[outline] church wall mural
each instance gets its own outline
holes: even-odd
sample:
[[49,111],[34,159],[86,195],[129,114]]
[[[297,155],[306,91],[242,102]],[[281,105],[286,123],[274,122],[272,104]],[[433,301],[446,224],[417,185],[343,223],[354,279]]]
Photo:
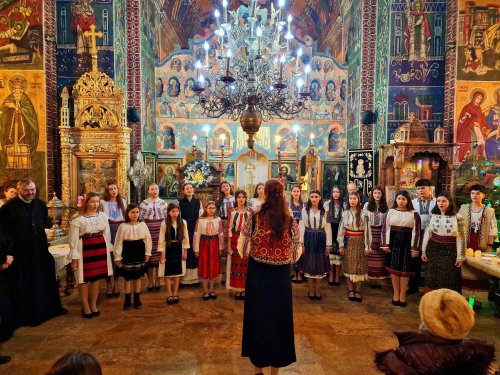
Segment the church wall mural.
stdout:
[[[38,196],[43,199],[47,198],[46,175],[46,100],[45,89],[43,21],[43,2],[32,0],[12,0],[0,2],[0,162],[0,181],[13,180],[18,180],[24,177],[31,177],[36,182],[38,189]],[[14,116],[17,110],[20,116]]]
[[159,47],[158,40],[159,34],[158,30],[159,26],[159,12],[155,5],[154,0],[141,1],[140,16],[140,35],[141,57],[141,100],[142,134],[141,138],[143,151],[152,152],[156,152],[156,126],[155,119],[156,115],[155,96],[155,60],[159,55]]
[[387,119],[387,107],[389,72],[388,66],[389,62],[390,30],[390,0],[379,0],[377,3],[377,26],[376,49],[375,79],[374,98],[374,108],[377,114],[377,121],[374,125],[373,134],[373,147],[375,148],[387,142],[387,129],[386,125]]
[[[195,60],[205,61],[204,40],[199,39],[191,41],[190,49],[171,54],[156,70],[155,84],[157,137],[156,142],[156,151],[160,157],[181,157],[191,150],[194,134],[198,137],[198,145],[204,153],[205,141],[205,133],[203,128],[208,125],[210,129],[209,140],[209,156],[220,158],[219,139],[221,132],[225,132],[228,139],[227,160],[233,160],[248,151],[246,140],[247,136],[242,130],[240,125],[223,117],[216,119],[205,118],[192,89],[196,79]],[[316,52],[316,45],[312,43],[301,45],[304,51],[300,63],[300,67],[307,63],[311,64],[310,84],[311,96],[306,105],[307,109],[300,113],[296,121],[287,121],[276,119],[263,123],[256,144],[255,149],[270,159],[277,159],[276,145],[274,145],[274,135],[280,135],[282,139],[282,156],[295,159],[295,135],[293,125],[299,124],[301,128],[299,136],[301,155],[305,153],[312,132],[321,159],[337,159],[346,157],[347,145],[345,123],[347,112],[346,104],[347,88],[347,71],[336,60]],[[219,64],[215,55],[216,39],[209,38],[209,61],[212,66]],[[215,77],[209,74],[205,79],[209,88],[216,83]],[[298,47],[294,43],[292,51]],[[296,67],[291,65],[290,71]]]
[[56,5],[57,43],[57,65],[58,95],[64,87],[74,84],[80,76],[91,69],[91,58],[88,52],[91,46],[91,39],[83,37],[83,33],[90,30],[90,25],[95,25],[97,31],[103,32],[103,38],[96,38],[98,53],[99,70],[114,78],[115,74],[114,43],[113,0],[57,0]]
[[[13,73],[8,70],[0,70],[0,77],[0,129],[0,181],[13,180],[18,180],[24,177],[31,177],[37,184],[39,197],[45,199],[47,195],[46,188],[46,147],[45,88],[45,75],[43,71],[24,71]],[[20,117],[14,114],[19,111]]]
[[126,94],[127,90],[126,61],[127,63],[127,43],[128,43],[126,35],[126,5],[125,0],[114,0],[114,55],[115,60],[114,69],[115,73],[113,78],[122,91]]
[[345,12],[345,17],[343,25],[343,32],[345,64],[348,65],[347,98],[347,114],[346,123],[347,130],[348,148],[358,148],[360,144],[360,119],[361,97],[361,54],[363,1],[353,1]]
[[[433,140],[433,133],[436,128],[442,125],[444,96],[444,72],[446,5],[446,1],[408,0],[393,0],[391,4],[391,36],[389,41],[390,49],[387,118],[387,142],[397,127],[408,120],[409,113],[414,112],[417,118],[428,130],[430,139]],[[378,64],[383,64],[382,59]]]
[[500,167],[500,159],[498,137],[498,130],[500,123],[500,5],[495,5],[490,1],[481,0],[469,1],[460,0],[458,6],[457,74],[455,104],[455,140],[460,146],[457,156],[460,162],[464,161],[458,180],[459,185],[471,179],[480,179],[484,183],[492,188],[492,181],[495,176],[494,167]]

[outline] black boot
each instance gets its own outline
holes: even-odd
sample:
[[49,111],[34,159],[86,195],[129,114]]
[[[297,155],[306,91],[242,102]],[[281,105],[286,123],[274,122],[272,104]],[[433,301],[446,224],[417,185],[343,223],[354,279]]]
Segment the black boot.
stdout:
[[142,304],[140,298],[140,293],[134,293],[134,308],[136,309],[140,309],[142,308]]
[[126,293],[125,295],[125,299],[123,307],[124,310],[129,310],[131,307],[131,295],[130,293]]

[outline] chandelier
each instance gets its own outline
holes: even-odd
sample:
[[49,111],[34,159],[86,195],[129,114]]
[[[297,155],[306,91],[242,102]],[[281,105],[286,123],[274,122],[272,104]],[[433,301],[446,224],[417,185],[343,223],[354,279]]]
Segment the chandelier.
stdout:
[[[226,115],[234,121],[239,120],[243,129],[249,136],[247,143],[249,148],[253,148],[255,135],[258,131],[262,122],[275,118],[290,120],[305,108],[305,102],[310,95],[308,88],[308,75],[311,67],[307,64],[304,71],[305,78],[301,80],[302,73],[298,66],[302,50],[297,50],[296,56],[292,56],[290,46],[291,41],[294,37],[291,33],[291,24],[293,17],[289,14],[285,21],[283,13],[284,0],[279,0],[278,9],[271,3],[270,14],[266,8],[260,9],[257,0],[250,0],[248,6],[242,5],[235,11],[229,10],[227,0],[223,0],[222,24],[219,9],[214,12],[218,28],[215,32],[218,41],[216,52],[218,68],[213,69],[208,60],[209,46],[205,40],[205,60],[203,66],[201,61],[196,62],[197,79],[193,89],[205,116],[216,118]],[[207,87],[203,72],[216,84],[212,88]]]

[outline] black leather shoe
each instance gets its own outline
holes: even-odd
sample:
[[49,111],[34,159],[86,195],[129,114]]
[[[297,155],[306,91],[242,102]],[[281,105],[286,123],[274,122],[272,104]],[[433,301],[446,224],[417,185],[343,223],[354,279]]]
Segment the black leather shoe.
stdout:
[[399,304],[400,307],[406,307],[407,306],[407,302],[406,301],[404,302],[400,301]]
[[99,310],[95,311],[96,312],[92,311],[91,313],[94,318],[95,317],[99,317],[101,313],[100,312]]
[[82,307],[81,313],[82,317],[86,319],[89,319],[93,317],[93,313],[91,312],[87,314],[88,313],[85,313],[83,308]]
[[392,304],[395,306],[399,306],[400,305],[400,301],[398,301],[392,300]]

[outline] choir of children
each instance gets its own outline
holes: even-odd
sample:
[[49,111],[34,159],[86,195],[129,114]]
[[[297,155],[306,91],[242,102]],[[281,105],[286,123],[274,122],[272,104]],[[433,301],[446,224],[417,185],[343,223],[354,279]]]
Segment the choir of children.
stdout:
[[[308,297],[312,300],[321,300],[320,286],[322,279],[328,275],[328,284],[340,286],[341,270],[345,277],[349,300],[361,302],[361,283],[368,279],[372,288],[380,288],[382,280],[390,274],[393,290],[392,305],[405,307],[409,279],[420,269],[416,257],[428,264],[424,291],[443,288],[461,291],[461,267],[465,259],[465,248],[470,247],[488,250],[496,233],[496,221],[491,209],[483,204],[484,188],[478,185],[471,188],[471,204],[463,205],[457,215],[454,201],[448,193],[439,193],[435,199],[431,193],[430,181],[424,180],[417,183],[418,198],[412,201],[409,192],[402,190],[396,193],[394,202],[387,202],[383,187],[375,186],[367,203],[362,207],[363,198],[353,189],[344,199],[342,187],[333,186],[328,202],[323,203],[319,189],[311,191],[305,204],[302,200],[302,191],[296,186],[291,189],[288,213],[298,225],[303,256],[292,266],[292,282],[301,282],[303,275],[308,281]],[[125,296],[123,309],[140,308],[141,279],[146,271],[148,276],[148,291],[160,289],[159,277],[164,275],[167,295],[166,303],[170,305],[179,303],[179,284],[202,283],[203,300],[216,299],[215,282],[220,279],[235,293],[235,300],[244,300],[249,258],[238,252],[238,240],[246,222],[258,213],[265,201],[264,184],[257,184],[253,198],[248,202],[246,192],[240,189],[233,195],[231,186],[227,181],[221,184],[219,202],[209,201],[204,205],[196,198],[193,185],[188,183],[182,187],[183,197],[178,203],[167,203],[158,197],[158,186],[152,183],[148,190],[149,197],[138,206],[131,204],[126,207],[115,182],[110,181],[106,186],[102,201],[96,193],[87,193],[79,213],[71,222],[70,243],[72,266],[78,281],[82,305],[82,316],[86,318],[100,316],[97,306],[98,280],[115,274],[115,288],[110,284],[106,294],[119,294],[116,278],[118,273],[125,278]],[[221,278],[225,260],[222,256],[226,251],[228,255],[226,277]],[[113,253],[115,268],[111,267]]]

